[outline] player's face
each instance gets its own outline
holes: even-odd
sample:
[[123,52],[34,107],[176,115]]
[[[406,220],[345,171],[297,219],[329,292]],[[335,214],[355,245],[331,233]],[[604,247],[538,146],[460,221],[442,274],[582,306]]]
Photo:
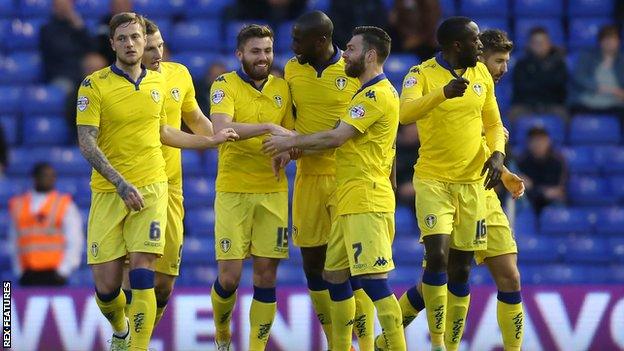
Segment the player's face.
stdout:
[[148,69],[156,71],[160,71],[160,64],[163,58],[164,50],[164,42],[161,35],[160,30],[151,35],[147,35],[147,39],[145,48],[144,53],[142,58],[142,62]]
[[113,38],[111,40],[112,49],[116,52],[117,59],[122,63],[130,66],[135,65],[140,62],[143,55],[146,41],[146,37],[142,30],[141,26],[137,23],[131,23],[127,24],[123,24],[116,28]]
[[259,81],[266,79],[270,72],[273,62],[273,40],[267,36],[263,38],[251,38],[245,43],[241,49],[237,50],[237,56],[242,65],[245,72],[252,80]]
[[345,73],[350,77],[358,77],[364,72],[366,68],[366,64],[365,60],[366,56],[366,52],[364,50],[364,45],[363,40],[361,35],[355,35],[347,44],[346,49],[343,53],[343,57],[346,63],[345,68]]
[[292,41],[291,48],[297,59],[300,64],[305,64],[313,61],[316,55],[316,48],[315,41],[312,35],[305,33],[296,26],[294,26],[292,32]]
[[493,79],[496,84],[508,70],[508,65],[510,58],[509,52],[488,52],[481,55],[481,60],[486,66]]
[[470,22],[467,26],[467,34],[465,39],[460,42],[459,63],[462,67],[475,67],[479,57],[482,53],[483,47],[478,35],[479,33],[479,29],[476,23]]
[[54,169],[50,167],[44,167],[41,171],[35,178],[35,190],[42,192],[47,192],[53,190],[55,186],[56,178],[56,173]]

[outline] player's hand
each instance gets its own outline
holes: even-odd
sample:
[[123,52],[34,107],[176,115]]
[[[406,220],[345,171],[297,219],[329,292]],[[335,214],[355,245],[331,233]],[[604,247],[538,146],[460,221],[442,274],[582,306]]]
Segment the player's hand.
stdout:
[[128,208],[135,211],[139,211],[145,206],[143,197],[139,190],[131,184],[124,180],[117,187],[117,192],[124,202]]
[[461,77],[453,79],[443,88],[445,97],[448,99],[450,99],[463,96],[468,86],[469,82],[466,78]]
[[291,148],[289,151],[289,155],[291,160],[296,160],[303,156],[303,150],[302,150],[298,148]]
[[504,186],[509,193],[511,193],[512,197],[514,200],[518,199],[523,196],[525,191],[525,187],[524,180],[520,177],[514,173],[504,170],[502,175],[501,180]]
[[507,128],[503,127],[503,131],[505,139],[505,144],[507,144],[508,143],[510,138],[510,134]]
[[494,188],[500,181],[503,170],[504,154],[498,151],[494,151],[490,157],[485,163],[481,173],[481,177],[487,172],[486,178],[484,184],[487,190]]
[[281,136],[273,135],[263,141],[263,145],[262,149],[264,153],[274,156],[278,154],[289,150],[293,148],[292,141],[293,137],[289,136]]
[[224,128],[218,132],[212,137],[214,141],[218,143],[219,144],[223,143],[227,141],[235,141],[239,139],[239,136],[233,128]]
[[281,169],[286,167],[286,166],[290,160],[290,157],[289,152],[284,152],[278,155],[277,155],[272,158],[272,166],[273,172],[276,177],[276,179],[279,183],[280,179],[280,171]]
[[271,135],[282,136],[291,136],[296,135],[296,132],[290,130],[278,125],[272,124],[270,128],[270,133]]

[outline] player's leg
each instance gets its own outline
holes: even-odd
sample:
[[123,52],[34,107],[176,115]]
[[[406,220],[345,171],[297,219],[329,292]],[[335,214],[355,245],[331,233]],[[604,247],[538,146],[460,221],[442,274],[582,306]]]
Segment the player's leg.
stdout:
[[523,310],[521,294],[520,274],[517,265],[517,254],[511,253],[498,256],[486,258],[485,261],[496,283],[498,291],[497,316],[498,323],[502,333],[504,347],[506,351],[513,351],[520,350],[523,338]]
[[173,290],[177,276],[161,273],[156,270],[154,284],[156,299],[156,315],[154,325],[155,328],[162,318]]
[[125,295],[120,291],[122,272],[122,268],[125,256],[111,261],[103,263],[90,265],[92,271],[96,293],[95,300],[102,313],[110,322],[114,332],[113,341],[114,346],[116,339],[126,339],[129,332],[128,328],[129,326],[124,310],[126,303]]
[[129,307],[131,303],[132,298],[132,294],[128,275],[129,273],[129,262],[127,256],[124,260],[123,267],[123,275],[121,287],[126,299],[126,304],[124,310],[124,311],[127,317],[129,314]]
[[354,330],[358,340],[359,351],[374,351],[374,332],[375,310],[375,305],[363,287],[362,278],[352,276],[349,280],[352,288],[356,304],[356,310],[354,320]]
[[276,275],[280,259],[272,258],[259,257],[253,256],[253,282],[254,288],[253,298],[249,314],[250,322],[249,351],[263,351],[267,344],[271,328],[276,312],[277,307],[276,300]]
[[467,314],[470,302],[470,291],[468,281],[469,275],[474,254],[472,251],[463,251],[452,249],[449,250],[448,275],[447,314],[445,332],[445,344],[448,351],[454,351],[458,350],[465,326]]
[[131,327],[130,334],[131,338],[130,347],[131,350],[147,350],[154,326],[156,311],[156,298],[154,290],[154,264],[157,258],[156,254],[140,252],[132,252],[129,254],[130,264],[129,278],[132,294],[132,301],[129,308],[129,315]]
[[236,301],[237,296],[236,292],[239,285],[242,271],[243,263],[243,259],[227,259],[219,260],[217,261],[218,269],[218,276],[212,287],[211,294],[211,299],[214,317],[215,329],[216,329],[215,340],[218,346],[231,344],[231,332],[230,327],[232,314]]

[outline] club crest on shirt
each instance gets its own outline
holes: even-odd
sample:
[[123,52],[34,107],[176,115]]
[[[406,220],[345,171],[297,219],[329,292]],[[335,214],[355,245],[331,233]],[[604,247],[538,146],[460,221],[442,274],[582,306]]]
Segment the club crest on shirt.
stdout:
[[347,84],[347,78],[341,76],[336,78],[335,83],[336,87],[340,90],[344,90]]
[[219,244],[222,251],[225,253],[229,251],[231,247],[231,240],[227,238],[223,238],[225,239],[221,239]]
[[91,246],[90,247],[90,251],[93,257],[97,257],[97,256],[99,252],[99,244],[96,242],[92,242]]
[[180,98],[180,92],[178,88],[174,87],[171,91],[171,95],[176,102],[179,102]]
[[416,85],[417,81],[415,77],[409,77],[405,80],[404,85],[404,87],[407,88],[411,87],[415,85]]
[[353,106],[350,110],[350,114],[351,118],[356,119],[360,119],[364,117],[366,112],[364,106],[360,104],[360,105]]
[[77,100],[77,109],[82,112],[86,110],[89,104],[89,99],[85,96],[79,96]]
[[152,89],[151,92],[151,96],[153,100],[157,103],[160,101],[160,94],[158,90],[154,89]]
[[281,96],[279,95],[275,95],[274,98],[274,100],[278,108],[281,108],[283,103],[283,100]]
[[474,84],[473,85],[473,89],[478,96],[481,96],[483,92],[483,88],[481,84],[480,83],[476,83]]
[[435,215],[431,214],[430,214],[425,217],[425,223],[428,228],[432,229],[437,223],[437,218]]
[[225,96],[225,94],[223,90],[215,90],[212,95],[211,99],[214,104],[218,104],[222,101]]

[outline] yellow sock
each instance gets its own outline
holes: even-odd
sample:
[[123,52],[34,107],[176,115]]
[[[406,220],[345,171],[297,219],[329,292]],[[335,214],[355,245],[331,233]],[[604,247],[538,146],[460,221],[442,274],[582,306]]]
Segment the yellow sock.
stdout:
[[253,299],[250,310],[250,322],[249,351],[262,351],[265,349],[269,336],[271,327],[276,313],[276,302],[269,303],[263,302]]
[[114,332],[118,334],[125,333],[123,332],[127,331],[126,315],[124,312],[124,308],[126,304],[126,299],[125,294],[119,293],[117,297],[110,301],[106,302],[99,299],[97,295],[95,296],[96,302],[102,313],[110,322]]
[[166,309],[166,305],[159,307],[157,306],[156,310],[156,314],[155,318],[154,329],[158,325],[163,316],[164,313]]
[[[508,293],[503,293],[499,292],[499,299],[497,305],[497,318],[499,327],[502,333],[503,342],[505,351],[520,351],[523,338],[523,307],[520,298],[520,292]],[[508,301],[506,302],[501,301],[501,295],[515,295],[519,298],[515,301],[509,301],[509,299],[504,299]],[[516,302],[514,303],[506,303],[508,302]]]
[[124,289],[122,290],[125,296],[125,300],[126,302],[124,308],[124,312],[126,316],[129,316],[130,312],[131,311],[129,311],[132,298],[131,291],[131,290]]
[[354,295],[356,306],[354,322],[354,331],[357,337],[359,349],[361,351],[374,351],[374,332],[375,310],[375,305],[370,298],[362,288],[354,290]]
[[457,351],[459,348],[462,336],[464,331],[470,300],[470,295],[462,296],[458,296],[449,290],[447,298],[447,310],[445,334],[445,345],[447,351]]
[[216,334],[215,338],[219,341],[227,341],[231,340],[230,323],[233,310],[236,302],[237,295],[235,291],[231,296],[225,298],[221,297],[215,290],[214,284],[211,293],[211,298]]
[[132,289],[132,301],[130,307],[130,326],[131,350],[147,350],[148,348],[154,325],[156,310],[156,300],[154,288],[147,289]]
[[329,295],[329,291],[326,289],[318,291],[309,290],[310,297],[316,314],[326,336],[327,341],[329,350],[333,349],[332,348],[331,340],[332,338],[331,307],[331,300]]
[[401,308],[394,294],[381,299],[374,301],[374,306],[376,307],[378,319],[380,323],[385,341],[384,349],[395,351],[406,351],[406,344],[401,315]]
[[[430,285],[426,283],[424,277],[423,278],[422,288],[423,298],[425,304],[427,319],[432,345],[436,346],[440,346],[444,345],[444,330],[446,321],[447,283],[440,285]],[[430,272],[425,271],[425,275]]]
[[355,298],[353,297],[340,301],[332,301],[331,311],[332,325],[332,351],[350,351],[352,344],[352,338],[353,326],[356,308]]
[[399,300],[399,305],[401,309],[402,319],[404,329],[416,318],[420,311],[415,308],[410,302],[406,291]]

